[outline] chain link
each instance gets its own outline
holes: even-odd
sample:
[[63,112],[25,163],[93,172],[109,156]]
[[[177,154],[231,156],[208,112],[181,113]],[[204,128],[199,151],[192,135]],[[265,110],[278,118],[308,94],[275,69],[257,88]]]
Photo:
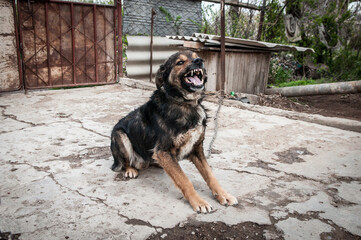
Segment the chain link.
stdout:
[[223,99],[224,97],[220,94],[218,94],[218,108],[215,115],[214,120],[215,127],[214,128],[214,133],[210,143],[209,146],[206,158],[210,158],[212,152],[212,148],[217,136],[218,132],[218,119],[219,113],[221,109],[221,107],[223,103]]
[[[190,36],[195,32],[199,32],[202,21],[201,2],[188,0],[187,1],[165,0],[156,0],[152,1],[146,0],[124,0],[123,3],[124,8],[123,29],[123,33],[131,35],[145,35],[149,36],[151,31],[151,11],[153,7],[157,14],[154,17],[154,36],[179,35],[185,35]],[[160,9],[162,8],[171,15],[169,19]],[[192,8],[192,11],[188,10]]]

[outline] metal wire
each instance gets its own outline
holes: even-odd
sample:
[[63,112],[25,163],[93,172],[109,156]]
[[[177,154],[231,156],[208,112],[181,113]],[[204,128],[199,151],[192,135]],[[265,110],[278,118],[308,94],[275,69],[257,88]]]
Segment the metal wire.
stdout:
[[[174,0],[124,0],[123,3],[124,11],[123,34],[136,35],[150,35],[151,31],[151,17],[152,9],[153,7],[156,13],[154,17],[154,36],[179,35],[191,35],[195,32],[199,32],[202,22],[201,1],[187,0],[182,1]],[[164,14],[160,9],[161,7],[170,13],[171,19]],[[188,10],[192,8],[192,11]]]
[[206,157],[207,159],[210,158],[212,150],[212,147],[216,139],[218,132],[218,119],[219,113],[221,109],[221,107],[223,103],[223,98],[224,98],[221,93],[220,95],[219,93],[218,98],[219,98],[218,103],[218,108],[215,115],[214,120],[215,127],[214,128],[214,133],[208,148],[207,156]]

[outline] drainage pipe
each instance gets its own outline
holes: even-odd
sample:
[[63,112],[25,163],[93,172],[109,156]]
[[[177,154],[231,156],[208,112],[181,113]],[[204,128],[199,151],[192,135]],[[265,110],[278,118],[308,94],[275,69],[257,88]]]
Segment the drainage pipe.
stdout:
[[275,94],[279,94],[286,97],[293,97],[313,95],[339,94],[356,93],[361,92],[361,80],[357,81],[341,82],[333,83],[329,83],[313,85],[299,86],[292,87],[274,88],[266,89],[264,93],[268,95]]

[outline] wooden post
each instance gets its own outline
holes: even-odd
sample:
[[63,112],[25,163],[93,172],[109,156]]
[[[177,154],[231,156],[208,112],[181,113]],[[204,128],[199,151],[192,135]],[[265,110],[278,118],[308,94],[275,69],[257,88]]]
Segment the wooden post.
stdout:
[[220,89],[222,96],[224,95],[225,91],[225,0],[221,0],[220,8],[221,12],[221,89]]
[[149,81],[152,82],[152,73],[153,57],[153,39],[154,23],[154,16],[156,13],[154,9],[155,8],[152,8],[151,13],[151,28],[150,45],[150,66]]
[[123,50],[122,31],[122,4],[121,0],[118,0],[117,3],[117,8],[118,14],[117,12],[118,22],[118,61],[118,73],[120,77],[123,77]]
[[[260,10],[262,9],[258,6],[253,4],[246,3],[242,3],[237,0],[238,1],[227,0],[223,2],[225,3],[225,4],[233,6],[245,8],[250,9],[256,10]],[[221,3],[223,1],[221,0],[207,0],[207,2]]]

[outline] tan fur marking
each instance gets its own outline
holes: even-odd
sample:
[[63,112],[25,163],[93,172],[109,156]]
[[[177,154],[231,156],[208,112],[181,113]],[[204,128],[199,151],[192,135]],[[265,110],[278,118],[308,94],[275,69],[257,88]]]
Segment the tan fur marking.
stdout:
[[213,194],[219,202],[223,205],[234,205],[238,204],[238,202],[236,198],[226,192],[220,185],[214,175],[206,159],[203,151],[203,147],[202,143],[198,145],[197,149],[195,149],[195,154],[194,154],[190,156],[190,160],[194,163],[196,167],[204,179],[211,190]]
[[170,176],[174,183],[177,188],[179,188],[184,196],[189,202],[194,210],[197,211],[206,213],[211,211],[212,209],[211,205],[209,204],[200,197],[195,190],[192,184],[180,167],[177,160],[173,157],[167,152],[158,151],[153,154],[153,158],[162,166],[166,173]]
[[128,167],[134,167],[138,169],[148,168],[149,164],[150,163],[146,163],[141,156],[138,155],[133,149],[133,147],[128,137],[125,133],[118,132],[117,134],[118,134],[121,144],[122,143],[119,147],[121,148],[125,158],[127,159],[125,162],[125,169]]
[[176,62],[177,63],[180,61],[184,61],[184,62],[188,60],[188,57],[186,55],[183,54],[179,55],[179,56]]
[[203,126],[199,126],[197,127],[189,130],[185,133],[179,135],[173,139],[173,142],[176,148],[178,148],[178,160],[181,160],[186,156],[192,151],[194,146],[198,141],[202,135],[204,131],[204,127]]
[[184,55],[180,55],[176,62],[177,64],[179,61],[183,61],[186,62],[182,65],[175,65],[175,66],[172,70],[169,76],[169,82],[173,84],[178,86],[181,90],[181,84],[180,80],[182,80],[179,78],[181,74],[180,74],[183,70],[188,64],[188,62],[187,64],[188,58]]
[[194,51],[192,54],[192,58],[194,59],[198,58],[198,56]]

